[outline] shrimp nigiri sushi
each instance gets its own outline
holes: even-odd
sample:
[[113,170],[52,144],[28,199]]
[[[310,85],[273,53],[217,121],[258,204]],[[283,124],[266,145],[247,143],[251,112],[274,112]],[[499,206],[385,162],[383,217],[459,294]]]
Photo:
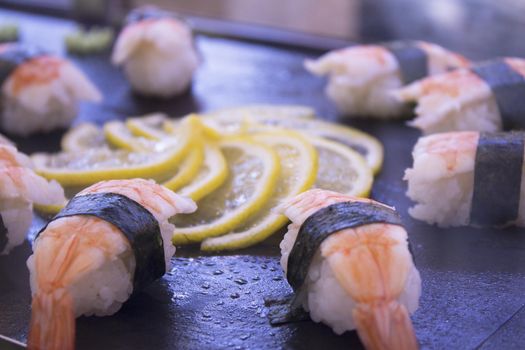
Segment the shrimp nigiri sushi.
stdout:
[[417,203],[409,210],[409,214],[416,219],[441,226],[490,226],[497,227],[511,225],[525,226],[525,188],[522,184],[525,133],[518,132],[506,133],[484,133],[463,131],[429,135],[419,139],[413,150],[413,167],[406,170],[404,179],[408,182],[407,196]]
[[66,199],[62,187],[55,181],[48,181],[34,172],[29,157],[21,153],[0,134],[0,255],[9,253],[11,249],[23,242],[30,227],[33,216],[33,203],[44,205],[59,205],[65,203]]
[[334,101],[340,112],[348,116],[372,117],[385,119],[401,117],[410,111],[407,105],[395,98],[393,91],[418,79],[431,75],[444,72],[450,69],[467,66],[469,62],[462,56],[447,50],[437,45],[421,41],[412,42],[395,42],[384,45],[359,45],[329,52],[316,60],[305,60],[305,68],[312,73],[321,76],[328,75],[328,83],[326,91],[329,98]]
[[170,243],[174,227],[167,220],[177,213],[189,213],[197,210],[194,201],[180,196],[150,180],[133,179],[100,182],[80,192],[68,204],[39,234],[34,243],[33,252],[27,262],[30,273],[30,283],[33,296],[31,321],[28,344],[31,349],[70,349],[74,348],[75,328],[75,316],[90,315],[104,316],[114,314],[134,291],[138,290],[163,275],[168,268],[176,248]]
[[525,129],[525,105],[523,101],[525,97],[525,60],[518,58],[504,58],[478,64],[468,69],[459,69],[446,73],[426,78],[401,89],[396,94],[400,100],[406,102],[414,102],[418,105],[415,110],[416,118],[408,124],[421,130],[425,134],[452,131],[469,131],[492,132],[516,129]]
[[79,101],[88,101],[97,102],[101,100],[101,95],[98,90],[81,71],[66,59],[57,57],[37,49],[17,44],[12,43],[0,45],[0,64],[1,112],[0,125],[3,130],[10,133],[23,136],[38,132],[46,132],[57,128],[69,126],[72,120],[77,116]]
[[361,340],[368,349],[416,349],[417,344],[409,314],[414,312],[418,307],[421,290],[421,280],[409,250],[407,235],[395,210],[383,204],[367,199],[359,198],[319,189],[313,189],[297,196],[276,208],[291,220],[288,231],[280,245],[282,254],[281,263],[287,278],[296,294],[296,303],[300,303],[314,321],[328,324],[337,334],[356,329]]
[[125,27],[119,35],[112,54],[112,62],[116,65],[123,65],[124,71],[134,90],[144,95],[163,97],[169,97],[183,93],[189,86],[199,62],[198,56],[195,48],[191,30],[188,25],[170,13],[150,6],[146,6],[134,10],[128,16]]

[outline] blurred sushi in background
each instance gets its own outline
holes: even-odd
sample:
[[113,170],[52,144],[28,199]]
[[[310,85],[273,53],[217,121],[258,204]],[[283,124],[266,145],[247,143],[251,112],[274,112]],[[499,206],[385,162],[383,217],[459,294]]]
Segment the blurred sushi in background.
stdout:
[[376,201],[313,188],[280,205],[277,209],[292,221],[281,244],[281,264],[295,293],[292,307],[303,307],[314,321],[328,324],[337,334],[356,329],[361,340],[368,349],[418,349],[417,342],[409,315],[418,308],[421,291],[421,279],[409,249],[407,233],[401,223],[401,219],[394,209]]
[[501,227],[512,225],[525,226],[525,187],[522,183],[523,175],[523,163],[525,144],[525,132],[499,133],[484,133],[465,131],[429,135],[419,139],[413,150],[413,167],[406,170],[404,179],[408,182],[407,196],[416,203],[409,211],[410,215],[416,219],[443,227],[454,226]]
[[56,181],[48,181],[34,172],[29,157],[17,151],[15,147],[0,135],[0,255],[9,253],[11,249],[23,242],[31,225],[33,214],[33,204],[50,205],[63,204],[66,200],[62,187]]
[[134,90],[143,95],[163,97],[165,98],[181,94],[187,90],[192,80],[193,75],[199,64],[199,58],[195,47],[191,29],[184,21],[176,17],[171,13],[150,6],[146,6],[133,10],[127,17],[126,25],[118,36],[112,55],[113,64],[123,66],[125,74]]
[[502,58],[476,64],[469,69],[460,69],[423,79],[399,90],[397,94],[401,101],[418,104],[415,110],[416,118],[408,124],[422,130],[424,134],[452,131],[469,131],[494,132],[504,130],[525,129],[525,60],[520,58]]
[[0,121],[0,127],[6,132],[16,135],[26,136],[38,132],[47,132],[57,128],[68,127],[77,114],[79,102],[84,101],[99,102],[102,98],[100,92],[83,73],[68,60],[55,56],[33,47],[24,46],[20,44],[9,43],[0,45],[1,116]]
[[410,115],[410,109],[408,105],[396,98],[393,91],[416,80],[455,68],[468,66],[469,61],[464,57],[435,44],[421,41],[391,42],[384,45],[358,45],[330,52],[315,60],[305,60],[305,68],[313,74],[321,76],[328,76],[327,95],[337,106],[340,112],[346,116],[354,116],[385,119],[397,118]]
[[33,295],[31,323],[28,343],[29,349],[73,349],[75,341],[75,317],[82,315],[110,315],[118,311],[131,294],[164,275],[176,248],[170,243],[174,227],[167,219],[178,213],[189,213],[197,210],[194,201],[180,196],[150,180],[134,179],[100,182],[80,192],[38,235],[33,246],[34,254],[29,257],[27,264],[30,271],[30,282]]

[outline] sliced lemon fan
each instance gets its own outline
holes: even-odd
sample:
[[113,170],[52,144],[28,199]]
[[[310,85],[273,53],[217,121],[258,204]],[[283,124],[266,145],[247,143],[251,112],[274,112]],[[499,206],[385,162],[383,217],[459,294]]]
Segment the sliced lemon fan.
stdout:
[[233,232],[220,237],[205,239],[201,245],[201,249],[206,251],[231,250],[251,246],[267,238],[286,224],[288,220],[285,216],[273,213],[271,210],[281,202],[310,188],[315,183],[318,163],[316,149],[303,137],[296,132],[281,132],[263,133],[252,136],[256,141],[266,144],[277,151],[281,166],[281,171],[276,188],[271,198],[259,212],[233,231]]
[[61,211],[65,206],[67,203],[58,204],[52,205],[47,205],[35,203],[34,202],[33,206],[35,210],[42,214],[50,216],[54,215]]
[[282,121],[279,125],[297,130],[305,133],[309,135],[320,136],[343,144],[353,149],[362,155],[375,174],[380,171],[383,161],[383,146],[376,138],[366,133],[354,128],[320,120],[306,120],[304,121],[289,119]]
[[101,128],[91,123],[82,123],[72,128],[67,132],[64,135],[61,141],[61,146],[64,151],[69,152],[77,152],[95,148],[108,147],[104,134]]
[[204,148],[202,140],[196,140],[194,147],[183,161],[174,176],[170,179],[161,184],[173,191],[175,191],[186,185],[190,183],[195,176],[199,173],[204,161]]
[[222,186],[198,202],[198,209],[195,213],[178,215],[172,220],[176,228],[173,235],[172,240],[175,245],[199,242],[206,238],[225,234],[242,223],[261,208],[272,196],[280,170],[278,157],[275,151],[246,137],[239,137],[221,142],[220,147],[226,159],[229,168],[228,177]]
[[157,140],[153,140],[140,136],[136,136],[132,134],[124,122],[118,121],[112,121],[106,123],[103,128],[104,135],[108,143],[112,146],[116,148],[132,151],[153,151],[159,146]]
[[191,182],[176,192],[184,196],[189,197],[195,201],[198,201],[214,191],[224,183],[228,176],[228,168],[226,160],[218,146],[214,143],[210,143],[206,142],[204,148],[204,161],[199,171],[192,182]]
[[174,170],[194,146],[195,140],[194,136],[196,125],[192,123],[185,123],[181,128],[175,143],[170,140],[169,144],[153,151],[142,151],[114,150],[103,148],[92,149],[80,152],[70,153],[64,152],[56,154],[39,153],[32,156],[36,172],[48,179],[55,179],[64,186],[87,186],[102,180],[132,178],[138,177],[143,178],[149,178],[161,181],[168,179],[173,176]]
[[168,135],[163,131],[163,126],[165,122],[170,119],[165,114],[161,113],[155,113],[139,117],[127,118],[126,125],[133,135],[153,140],[158,140]]
[[319,169],[315,183],[315,187],[350,195],[365,197],[369,195],[373,181],[373,173],[363,157],[358,153],[352,149],[342,144],[317,137],[311,136],[310,140],[317,150],[319,155]]

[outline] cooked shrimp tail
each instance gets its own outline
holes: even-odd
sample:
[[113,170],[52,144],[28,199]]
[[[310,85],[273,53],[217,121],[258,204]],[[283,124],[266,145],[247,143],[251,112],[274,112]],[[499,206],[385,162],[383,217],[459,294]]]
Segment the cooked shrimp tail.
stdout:
[[50,350],[61,349],[65,350],[74,349],[75,329],[75,318],[72,299],[70,294],[65,288],[55,290],[39,291],[33,296],[32,307],[32,311],[28,344],[28,349],[33,350]]
[[361,340],[367,349],[374,350],[382,350],[386,349],[393,350],[403,350],[418,349],[418,346],[409,314],[405,306],[395,301],[387,301],[385,302],[366,303],[358,304],[353,312],[353,316],[356,323],[358,333]]
[[65,241],[59,254],[55,256],[50,256],[46,254],[36,256],[36,265],[41,266],[45,260],[52,259],[54,268],[46,271],[38,271],[37,277],[39,288],[33,296],[32,309],[28,343],[28,349],[33,350],[56,350],[54,349],[67,350],[74,349],[75,335],[75,318],[73,300],[69,291],[63,285],[64,276],[75,257],[78,253],[79,243],[78,235],[74,235]]

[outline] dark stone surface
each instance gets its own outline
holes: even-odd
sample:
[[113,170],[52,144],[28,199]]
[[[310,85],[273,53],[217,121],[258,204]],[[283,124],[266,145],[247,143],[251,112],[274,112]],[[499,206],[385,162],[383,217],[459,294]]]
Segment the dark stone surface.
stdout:
[[[166,349],[170,348],[185,349],[313,349],[360,348],[359,340],[353,331],[337,337],[328,327],[310,321],[271,328],[264,315],[264,299],[290,293],[278,263],[280,233],[257,247],[237,252],[238,255],[202,256],[194,249],[178,249],[171,272],[134,297],[116,315],[109,317],[82,317],[77,320],[77,348],[82,349]],[[423,291],[420,308],[413,316],[417,337],[423,348],[441,349],[500,348],[518,348],[523,345],[523,307],[525,303],[525,236],[522,230],[514,228],[502,230],[461,228],[441,229],[412,220],[406,212],[411,202],[405,197],[406,185],[402,180],[404,169],[411,165],[410,153],[419,133],[405,126],[404,122],[378,122],[355,120],[349,123],[377,136],[385,144],[385,164],[373,187],[372,197],[397,208],[408,230],[417,264],[423,279]],[[168,100],[145,99],[133,95],[119,71],[111,67],[104,56],[74,59],[104,91],[105,100],[102,106],[84,105],[77,121],[92,120],[101,123],[106,120],[160,110],[176,115],[222,107],[250,103],[298,103],[313,106],[322,116],[336,120],[336,112],[323,93],[324,81],[308,75],[302,68],[302,60],[311,53],[284,50],[228,40],[199,37],[198,45],[203,57],[203,64],[190,91],[184,96]],[[0,334],[26,341],[30,310],[29,276],[24,262],[30,253],[29,243],[25,243],[7,256],[0,256]],[[56,36],[49,37],[51,47],[60,47],[60,33],[71,27],[69,22],[49,21],[40,22],[38,17],[20,16],[21,25],[34,26],[23,36],[27,42],[39,41],[39,25]],[[25,139],[15,138],[22,151],[58,150],[61,131]],[[37,217],[32,228],[33,233],[45,223]]]

